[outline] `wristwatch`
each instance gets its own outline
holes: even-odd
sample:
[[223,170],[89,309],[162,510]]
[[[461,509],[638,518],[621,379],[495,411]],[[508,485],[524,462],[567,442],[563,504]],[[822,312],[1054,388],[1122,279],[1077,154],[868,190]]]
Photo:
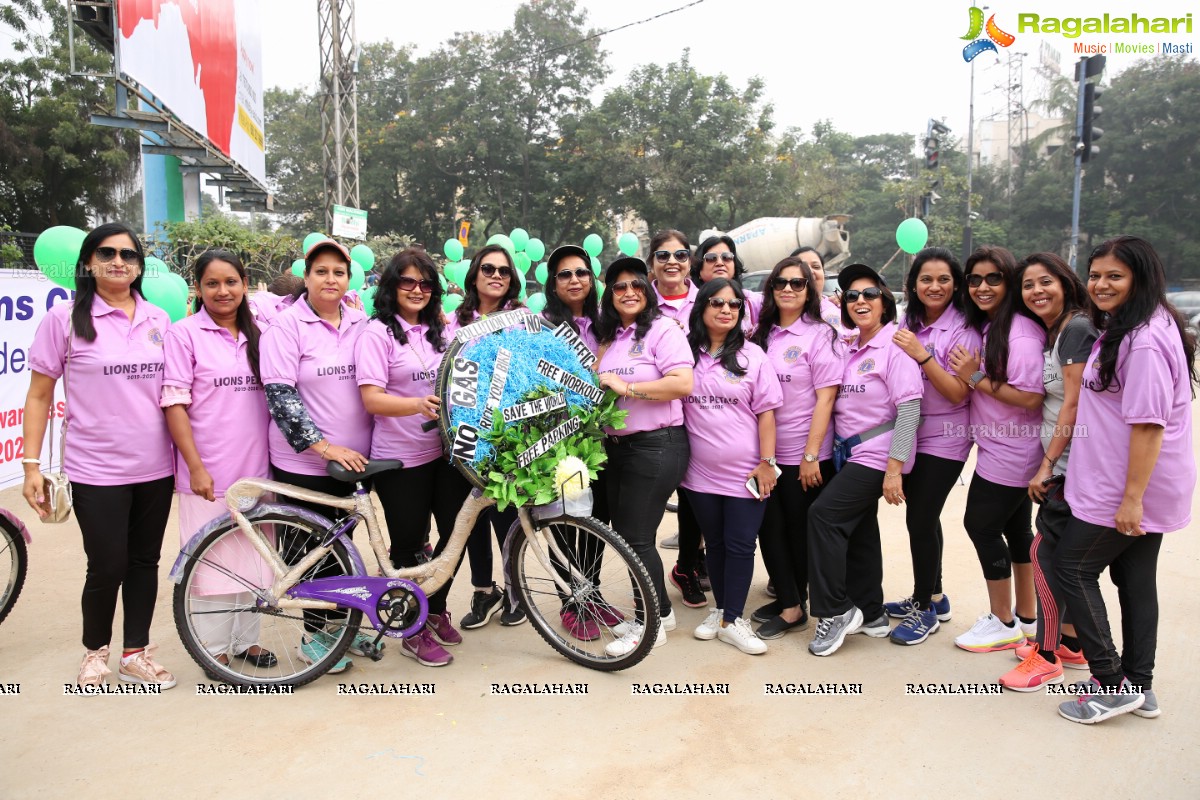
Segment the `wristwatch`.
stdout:
[[777,466],[776,459],[773,455],[772,457],[761,458],[759,462],[764,462],[769,464],[770,466],[775,467]]
[[803,457],[804,462],[809,463],[815,463],[819,460],[818,456],[810,453],[805,453]]
[[968,385],[970,389],[974,390],[979,382],[985,377],[985,373],[979,369],[971,375],[968,381]]

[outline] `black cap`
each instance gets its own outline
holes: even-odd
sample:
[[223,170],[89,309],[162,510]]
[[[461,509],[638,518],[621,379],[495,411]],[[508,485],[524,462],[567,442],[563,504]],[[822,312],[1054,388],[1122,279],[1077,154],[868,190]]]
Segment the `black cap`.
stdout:
[[555,275],[557,263],[567,256],[573,255],[581,258],[590,270],[591,260],[590,256],[581,246],[568,244],[556,248],[550,255],[547,261],[548,274],[551,276]]
[[872,268],[867,265],[859,263],[846,266],[840,270],[837,276],[838,285],[842,291],[847,291],[853,282],[864,277],[869,278],[885,289],[888,283]]
[[605,276],[604,281],[605,285],[610,284],[616,276],[622,272],[633,272],[638,274],[644,278],[648,278],[648,272],[647,267],[644,261],[634,257],[624,256],[616,260],[610,264],[605,272]]

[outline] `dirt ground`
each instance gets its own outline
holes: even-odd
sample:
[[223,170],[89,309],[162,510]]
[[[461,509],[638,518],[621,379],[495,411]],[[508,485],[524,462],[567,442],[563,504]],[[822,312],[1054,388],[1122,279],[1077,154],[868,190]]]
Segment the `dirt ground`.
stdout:
[[[1073,725],[1056,715],[1057,698],[1043,693],[957,696],[906,694],[906,684],[990,684],[1016,663],[1012,653],[971,654],[952,645],[986,607],[985,585],[961,522],[967,486],[954,488],[943,517],[946,527],[945,582],[955,617],[924,645],[908,648],[856,635],[832,658],[814,658],[807,651],[811,628],[772,642],[766,655],[749,657],[718,641],[698,641],[690,635],[707,611],[685,608],[670,587],[680,627],[646,661],[626,673],[606,674],[579,668],[552,651],[528,625],[467,631],[450,667],[429,670],[391,651],[379,664],[359,658],[350,673],[324,677],[290,696],[198,696],[196,684],[208,682],[180,645],[173,625],[167,572],[178,550],[174,517],[164,547],[158,611],[152,630],[160,661],[178,677],[179,686],[158,696],[64,697],[63,682],[73,682],[82,653],[78,602],[85,566],[77,525],[38,524],[15,488],[0,492],[0,505],[16,511],[33,533],[29,579],[15,609],[0,629],[0,719],[0,798],[90,797],[162,797],[169,788],[199,797],[224,791],[251,798],[308,796],[349,797],[373,792],[448,797],[526,797],[549,790],[566,797],[637,798],[700,793],[717,797],[925,797],[930,795],[1010,798],[1043,776],[1053,792],[1075,796],[1200,798],[1200,779],[1191,760],[1200,745],[1200,683],[1186,677],[1196,646],[1186,644],[1200,567],[1200,543],[1194,529],[1167,536],[1158,566],[1161,619],[1155,688],[1164,714],[1150,721],[1129,714],[1097,726]],[[885,594],[895,600],[911,590],[911,571],[902,511],[884,506]],[[365,697],[338,695],[339,682],[434,683],[434,695]],[[633,683],[728,683],[727,696],[634,695]],[[494,683],[586,683],[586,695],[502,696],[490,691]],[[766,695],[766,683],[862,684],[858,695]],[[456,619],[467,610],[468,581],[461,580],[450,595]],[[766,601],[766,575],[759,564],[747,609]],[[667,514],[659,538],[674,533],[674,515]],[[1116,610],[1115,590],[1103,580],[1110,611]],[[1087,672],[1068,670],[1067,681],[1085,678]],[[661,550],[669,569],[676,552]]]

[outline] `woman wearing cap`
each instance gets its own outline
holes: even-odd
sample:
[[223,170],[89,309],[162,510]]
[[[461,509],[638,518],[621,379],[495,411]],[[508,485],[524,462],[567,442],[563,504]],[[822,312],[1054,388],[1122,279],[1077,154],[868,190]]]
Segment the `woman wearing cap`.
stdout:
[[164,333],[170,325],[168,315],[141,295],[144,260],[143,248],[132,229],[120,223],[107,223],[92,230],[84,239],[75,268],[76,294],[74,302],[54,304],[40,323],[29,353],[31,377],[23,418],[25,448],[23,495],[41,518],[48,514],[41,464],[40,451],[58,379],[64,376],[69,430],[64,469],[71,482],[73,505],[88,562],[82,597],[84,658],[76,681],[81,685],[99,686],[104,683],[118,591],[122,599],[124,630],[119,679],[171,688],[176,679],[151,657],[150,630],[158,589],[158,562],[171,504],[174,476],[170,437],[158,403],[162,381]]
[[833,443],[832,413],[837,390],[842,381],[845,348],[835,330],[821,318],[821,300],[811,271],[802,259],[790,257],[778,262],[767,279],[762,314],[752,341],[764,349],[778,377],[785,402],[775,412],[776,434],[776,456],[781,473],[777,487],[768,498],[760,534],[764,561],[778,598],[756,610],[751,618],[764,624],[757,631],[761,639],[775,639],[807,625],[806,603],[809,583],[808,510],[834,474],[832,457]]
[[[176,450],[175,468],[181,548],[206,524],[228,512],[223,499],[227,488],[242,477],[269,478],[267,443],[270,419],[259,371],[259,329],[253,317],[249,300],[247,271],[237,255],[225,250],[206,250],[194,263],[195,313],[166,329],[165,362],[161,402]],[[253,613],[214,613],[224,608],[254,609],[254,596],[248,588],[269,586],[274,577],[264,561],[250,548],[230,548],[219,554],[228,576],[216,569],[204,571],[194,590],[204,596],[204,608],[192,617],[192,625],[204,629],[200,638],[216,659],[229,665],[231,656],[263,669],[276,665],[276,656],[258,646],[261,616]]]
[[[1066,498],[1073,513],[1057,552],[1057,572],[1061,589],[1092,673],[1089,692],[1060,705],[1060,714],[1073,722],[1094,723],[1128,711],[1151,718],[1161,713],[1152,685],[1158,629],[1157,562],[1164,534],[1188,527],[1196,476],[1191,423],[1196,344],[1179,312],[1165,299],[1166,277],[1161,261],[1150,243],[1135,236],[1121,236],[1102,243],[1089,258],[1088,290],[1094,305],[1091,320],[1102,332],[1084,369],[1076,425],[1089,434],[1072,441],[1071,471],[1088,479],[1067,481]],[[1122,609],[1123,652],[1116,651],[1098,576],[1106,567],[1117,587]]]
[[[526,621],[525,613],[507,589],[503,593],[493,580],[494,557],[488,529],[490,524],[501,551],[509,529],[517,520],[515,506],[501,513],[493,506],[484,511],[468,539],[467,548],[473,588],[470,610],[462,617],[461,626],[467,630],[485,626],[497,612],[501,613],[500,623],[505,626],[516,626]],[[490,314],[522,308],[520,283],[511,255],[500,245],[489,245],[480,249],[472,259],[463,283],[464,299],[447,331],[448,337],[456,330]]]
[[809,510],[809,571],[812,615],[820,619],[809,652],[826,657],[839,649],[847,635],[860,632],[872,637],[886,637],[890,629],[883,609],[881,545],[877,514],[880,495],[893,506],[905,501],[902,475],[912,468],[923,387],[918,365],[894,342],[896,313],[895,300],[883,279],[867,265],[855,264],[841,270],[837,278],[842,292],[842,325],[858,327],[858,335],[850,344],[834,412],[836,458],[846,462]]
[[[435,265],[423,248],[407,248],[393,257],[383,273],[376,296],[375,313],[356,344],[357,382],[365,409],[376,418],[370,449],[372,459],[399,459],[404,467],[376,474],[373,485],[383,509],[391,544],[389,552],[393,567],[415,567],[425,558],[424,547],[432,515],[440,537],[433,556],[440,554],[448,542],[458,512],[469,493],[470,485],[444,456],[439,432],[422,428],[427,419],[437,419],[440,402],[436,391],[437,369],[447,344],[441,307],[442,290]],[[428,598],[429,612],[426,628],[402,641],[401,653],[428,667],[441,667],[454,660],[443,646],[459,645],[463,639],[452,623],[446,600],[454,577]]]
[[645,629],[644,615],[657,611],[662,620],[654,646],[666,642],[666,631],[675,629],[675,617],[665,588],[662,563],[655,546],[655,536],[669,496],[677,488],[687,469],[689,456],[681,399],[693,391],[692,354],[680,326],[664,317],[651,300],[646,264],[635,258],[619,258],[607,270],[597,334],[600,349],[597,367],[600,385],[620,395],[619,407],[629,412],[624,429],[608,431],[608,500],[613,529],[624,538],[647,567],[659,599],[659,609],[637,609],[639,618],[614,627],[620,638],[607,644],[606,651],[615,656],[631,652],[640,641]]
[[[354,491],[354,484],[333,479],[325,470],[331,460],[356,473],[365,469],[371,442],[373,419],[363,406],[355,378],[355,346],[368,321],[364,313],[343,302],[348,289],[351,259],[345,247],[330,238],[314,243],[305,255],[304,285],[295,301],[262,335],[260,370],[274,424],[268,432],[268,447],[275,480],[331,495],[346,496]],[[325,653],[331,640],[324,627],[343,621],[345,612],[307,611],[299,657],[310,662]],[[285,541],[279,543],[285,560],[292,564],[315,544],[308,541]],[[292,500],[324,516],[342,517],[346,512],[315,504]],[[319,577],[341,574],[339,564],[327,563],[316,573]],[[364,642],[374,638],[359,632],[350,651],[361,653]],[[349,666],[349,658],[343,658],[330,672],[340,672]]]
[[1036,637],[1036,603],[1029,549],[1033,539],[1028,485],[1044,455],[1040,441],[1045,331],[1021,302],[1013,254],[1001,247],[986,246],[977,249],[967,260],[965,270],[971,303],[966,307],[966,319],[982,335],[982,355],[957,346],[951,354],[951,367],[973,392],[970,402],[970,425],[979,452],[967,499],[963,524],[975,547],[988,589],[990,612],[979,617],[971,629],[954,640],[959,647],[974,652],[1013,649]]
[[742,616],[753,573],[755,545],[765,506],[777,480],[775,461],[776,446],[775,411],[783,402],[777,376],[759,345],[745,341],[742,327],[746,302],[739,283],[721,277],[708,280],[699,290],[690,321],[688,340],[695,362],[692,392],[684,400],[684,416],[691,453],[681,492],[687,496],[706,540],[716,606],[693,632],[701,640],[719,639],[748,654],[763,654],[767,647]]
[[1036,253],[1023,259],[1016,271],[1025,307],[1035,314],[1047,332],[1043,371],[1044,395],[1041,438],[1044,453],[1039,469],[1028,485],[1029,497],[1039,504],[1031,553],[1038,603],[1038,638],[1015,650],[1022,663],[999,678],[999,684],[1018,691],[1034,691],[1047,683],[1061,683],[1064,667],[1087,669],[1073,625],[1061,623],[1063,606],[1055,572],[1056,550],[1072,514],[1063,493],[1083,371],[1098,333],[1089,319],[1089,303],[1085,286],[1061,257],[1051,253]]
[[906,279],[907,310],[902,326],[894,335],[894,341],[920,367],[924,385],[921,407],[921,424],[917,431],[916,458],[911,472],[905,476],[906,519],[913,570],[913,593],[903,600],[884,604],[888,616],[902,620],[891,632],[892,641],[904,645],[919,645],[951,618],[950,601],[942,592],[941,579],[943,536],[940,515],[950,492],[961,474],[970,450],[968,388],[948,367],[951,353],[957,345],[974,352],[982,344],[978,332],[966,323],[962,305],[966,279],[958,260],[946,248],[927,248],[917,253]]

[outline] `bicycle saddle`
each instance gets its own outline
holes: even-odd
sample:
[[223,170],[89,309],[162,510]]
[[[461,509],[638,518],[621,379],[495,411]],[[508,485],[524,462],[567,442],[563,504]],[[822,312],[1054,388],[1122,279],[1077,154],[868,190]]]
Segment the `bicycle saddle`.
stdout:
[[328,461],[326,469],[327,474],[337,480],[349,483],[357,482],[386,471],[403,468],[402,461],[394,459],[377,459],[375,460],[368,460],[365,469],[361,472],[354,472],[347,469],[336,461]]

